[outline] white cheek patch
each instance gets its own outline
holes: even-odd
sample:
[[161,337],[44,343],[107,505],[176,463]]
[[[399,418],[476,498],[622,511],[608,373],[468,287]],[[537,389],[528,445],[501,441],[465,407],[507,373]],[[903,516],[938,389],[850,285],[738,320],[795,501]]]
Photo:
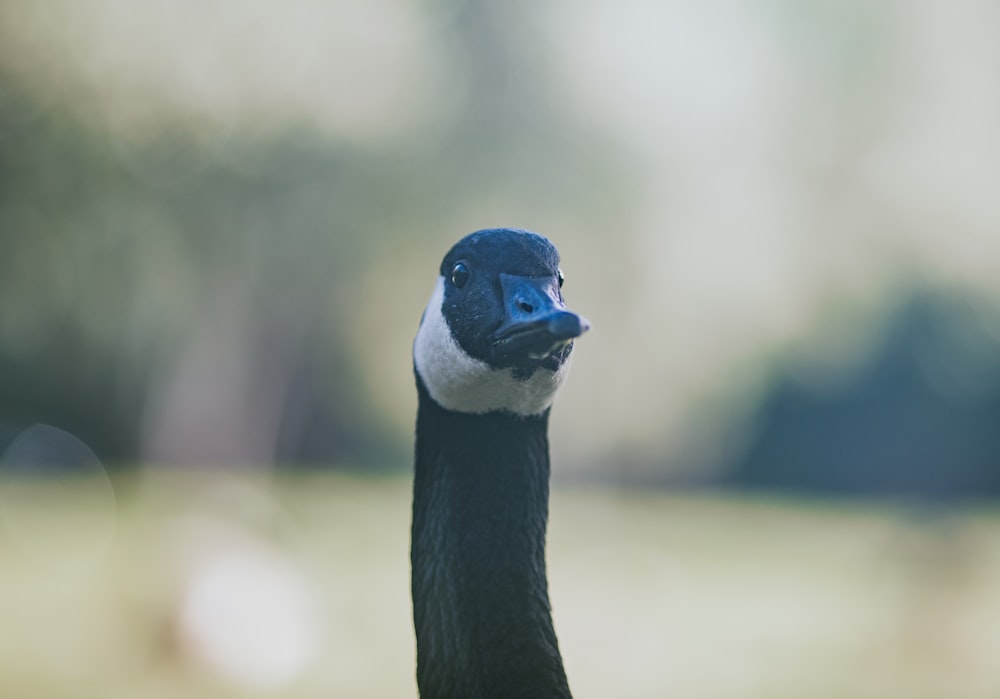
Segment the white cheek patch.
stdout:
[[468,355],[455,340],[442,313],[445,278],[439,277],[413,345],[415,367],[435,402],[447,409],[458,412],[479,414],[496,411],[505,411],[524,416],[537,415],[550,407],[557,391],[568,373],[569,361],[565,362],[557,371],[540,368],[528,379],[521,380],[514,378],[510,369],[496,369]]

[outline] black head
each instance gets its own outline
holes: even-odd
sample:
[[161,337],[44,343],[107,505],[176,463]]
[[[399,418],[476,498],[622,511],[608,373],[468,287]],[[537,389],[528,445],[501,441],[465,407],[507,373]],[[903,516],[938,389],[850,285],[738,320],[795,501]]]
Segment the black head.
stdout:
[[[444,387],[439,394],[465,391],[480,394],[485,390],[505,392],[495,385],[498,373],[508,381],[528,382],[541,371],[544,379],[558,387],[559,380],[553,381],[552,373],[560,373],[571,355],[574,339],[590,328],[585,319],[567,309],[561,291],[563,280],[557,249],[543,236],[520,229],[487,229],[470,234],[454,245],[441,262],[439,285],[427,309],[414,348],[417,370],[434,396],[434,384]],[[514,393],[529,387],[513,387]]]
[[563,281],[558,252],[549,240],[537,234],[517,229],[487,229],[468,235],[456,244],[444,258],[440,270],[445,286],[442,311],[457,343],[472,357],[497,368],[511,368],[526,376],[541,367],[556,371],[566,360],[572,349],[572,341],[589,327],[584,319],[566,309],[561,290]]

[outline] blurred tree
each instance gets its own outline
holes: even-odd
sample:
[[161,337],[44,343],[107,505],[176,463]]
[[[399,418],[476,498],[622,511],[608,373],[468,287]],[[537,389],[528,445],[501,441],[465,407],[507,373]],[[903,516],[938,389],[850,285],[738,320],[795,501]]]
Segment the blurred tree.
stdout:
[[883,347],[851,380],[812,391],[788,377],[776,383],[759,414],[759,431],[748,452],[732,466],[731,482],[744,486],[830,493],[912,495],[929,499],[1000,495],[1000,318],[994,305],[940,294],[919,294],[900,309],[888,326]]
[[[324,147],[306,137],[226,144],[226,160],[211,158],[177,134],[127,149],[64,112],[37,109],[29,94],[4,85],[4,112],[18,126],[0,140],[0,421],[9,435],[35,421],[52,422],[80,436],[105,459],[136,459],[142,453],[150,393],[175,374],[174,365],[195,340],[195,333],[216,323],[221,339],[238,343],[226,347],[223,361],[250,363],[250,372],[266,369],[281,375],[251,388],[243,398],[253,401],[278,400],[274,453],[253,455],[288,460],[381,460],[400,451],[362,391],[356,360],[345,347],[342,318],[353,311],[353,289],[378,242],[369,229],[389,229],[394,208],[384,206],[386,193],[401,185],[356,151]],[[221,337],[222,317],[239,319],[243,332],[238,337]],[[291,425],[293,415],[308,414],[300,425]],[[208,386],[209,391],[226,392],[226,385]]]

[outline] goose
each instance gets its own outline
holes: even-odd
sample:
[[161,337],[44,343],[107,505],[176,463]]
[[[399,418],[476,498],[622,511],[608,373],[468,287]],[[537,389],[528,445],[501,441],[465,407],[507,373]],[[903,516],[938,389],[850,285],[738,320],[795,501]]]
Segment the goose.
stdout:
[[550,467],[547,428],[553,397],[566,379],[574,340],[590,328],[586,319],[566,308],[561,291],[563,279],[556,247],[542,235],[519,229],[503,228],[477,231],[459,240],[446,255],[414,341],[413,356],[418,397],[411,539],[411,589],[417,650],[417,683],[421,699],[560,698],[571,696],[552,621],[545,562]]

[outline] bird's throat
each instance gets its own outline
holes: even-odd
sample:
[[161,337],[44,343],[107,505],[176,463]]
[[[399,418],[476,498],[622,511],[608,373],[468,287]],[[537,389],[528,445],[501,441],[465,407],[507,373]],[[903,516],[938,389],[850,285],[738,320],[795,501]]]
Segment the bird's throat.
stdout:
[[550,471],[547,436],[547,413],[528,418],[502,413],[475,415],[444,410],[433,401],[417,377],[419,396],[411,550],[413,603],[418,655],[418,682],[423,699],[493,697],[570,697],[551,619],[545,564],[545,543]]

